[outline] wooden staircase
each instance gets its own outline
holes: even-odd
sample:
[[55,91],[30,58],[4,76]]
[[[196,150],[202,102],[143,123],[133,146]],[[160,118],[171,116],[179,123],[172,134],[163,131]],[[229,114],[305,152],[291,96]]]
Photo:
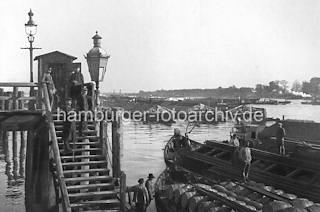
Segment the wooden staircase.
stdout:
[[63,126],[63,122],[57,120],[54,114],[53,120],[60,152],[60,157],[63,170],[64,181],[66,185],[68,199],[69,197],[70,205],[72,211],[103,212],[108,211],[113,212],[120,211],[120,201],[118,198],[114,183],[115,181],[113,177],[109,175],[107,156],[104,154],[102,141],[97,135],[95,124],[92,122],[88,122],[87,130],[84,131],[80,137],[79,135],[80,123],[77,123],[77,135],[75,143],[70,143],[70,146],[73,150],[73,152],[68,154],[64,153],[63,147],[64,147],[62,139]]

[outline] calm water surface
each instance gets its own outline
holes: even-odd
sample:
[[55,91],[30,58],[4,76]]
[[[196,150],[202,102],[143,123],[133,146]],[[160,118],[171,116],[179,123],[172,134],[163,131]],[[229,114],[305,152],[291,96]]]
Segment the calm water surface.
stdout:
[[[186,126],[186,123],[176,123],[171,126],[167,126],[159,124],[148,125],[132,122],[126,122],[124,125],[124,138],[123,163],[122,168],[127,175],[127,185],[133,185],[137,183],[137,179],[141,177],[146,178],[149,172],[157,175],[164,169],[163,154],[162,150],[166,142],[172,134],[174,128],[179,128],[183,134]],[[12,153],[9,152],[9,167],[2,146],[0,146],[0,212],[24,212],[24,185],[20,179],[14,179],[12,169]],[[283,114],[287,119],[301,119],[312,120],[320,122],[320,106],[307,105],[303,105],[298,101],[294,101],[288,105],[255,105],[259,107],[267,108],[267,117],[281,118]],[[202,125],[194,129],[190,137],[192,140],[203,141],[209,139],[223,140],[228,139],[229,133],[233,123],[223,123],[218,125]]]

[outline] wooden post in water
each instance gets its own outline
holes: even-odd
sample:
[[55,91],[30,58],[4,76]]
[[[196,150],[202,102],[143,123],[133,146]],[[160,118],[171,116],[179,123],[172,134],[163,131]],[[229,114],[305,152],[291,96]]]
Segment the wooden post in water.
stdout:
[[[13,173],[14,179],[17,179],[18,177],[18,144],[17,135],[17,131],[14,130],[12,133],[12,139],[13,159]],[[13,87],[12,100],[12,104],[13,110],[14,110],[18,109],[18,100],[17,102],[18,94],[18,89],[17,87]]]
[[112,111],[112,118],[113,116],[112,123],[112,163],[113,177],[118,178],[120,177],[121,167],[121,161],[123,141],[123,135],[122,124],[121,115],[118,110],[113,108]]
[[121,171],[120,176],[120,211],[125,212],[126,200],[126,189],[127,191],[126,184],[126,175],[125,173]]
[[10,183],[12,179],[12,175],[11,171],[12,165],[10,158],[10,154],[11,150],[9,147],[9,132],[7,131],[5,131],[4,142],[5,158],[6,165],[6,169],[5,173],[8,177],[8,183]]
[[18,143],[17,136],[18,132],[16,131],[12,131],[12,150],[13,156],[12,154],[13,162],[13,175],[14,179],[17,179],[18,177]]
[[19,171],[19,176],[23,178],[25,177],[25,170],[24,166],[25,167],[26,151],[26,144],[25,135],[25,131],[20,131],[21,135],[20,140],[20,153],[19,157],[20,155]]

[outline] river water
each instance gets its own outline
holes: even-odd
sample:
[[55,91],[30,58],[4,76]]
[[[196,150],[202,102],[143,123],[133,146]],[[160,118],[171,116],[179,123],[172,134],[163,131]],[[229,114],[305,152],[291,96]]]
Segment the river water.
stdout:
[[[124,134],[123,141],[124,143],[122,168],[127,175],[127,185],[136,185],[139,178],[146,178],[150,172],[157,176],[165,167],[163,160],[163,149],[167,140],[171,137],[174,128],[179,128],[183,134],[187,123],[176,123],[171,126],[167,126],[160,124],[154,124],[150,125],[134,122],[124,122]],[[12,177],[14,174],[12,164],[12,153],[7,154],[7,163],[4,150],[0,145],[0,212],[24,212],[24,187],[23,180],[18,177]],[[320,122],[320,106],[306,105],[302,105],[299,100],[294,100],[291,104],[285,105],[255,105],[258,107],[262,107],[266,108],[268,117],[281,118],[283,116],[287,119],[299,119],[312,120]],[[234,123],[223,123],[216,125],[207,125],[203,124],[195,128],[190,135],[190,139],[201,141],[210,139],[225,140],[229,138],[229,131]]]

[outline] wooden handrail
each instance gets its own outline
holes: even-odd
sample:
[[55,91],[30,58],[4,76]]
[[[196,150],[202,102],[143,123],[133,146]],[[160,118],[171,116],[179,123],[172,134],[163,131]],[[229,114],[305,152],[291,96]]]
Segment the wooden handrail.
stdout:
[[61,161],[60,157],[60,153],[54,124],[52,116],[51,106],[49,98],[48,90],[47,85],[46,83],[43,83],[42,86],[43,87],[44,99],[46,114],[48,122],[50,135],[51,139],[54,158],[57,168],[58,175],[58,179],[62,196],[63,202],[64,211],[67,212],[71,212],[71,210],[70,201],[68,197],[66,184],[64,180],[63,170]]

